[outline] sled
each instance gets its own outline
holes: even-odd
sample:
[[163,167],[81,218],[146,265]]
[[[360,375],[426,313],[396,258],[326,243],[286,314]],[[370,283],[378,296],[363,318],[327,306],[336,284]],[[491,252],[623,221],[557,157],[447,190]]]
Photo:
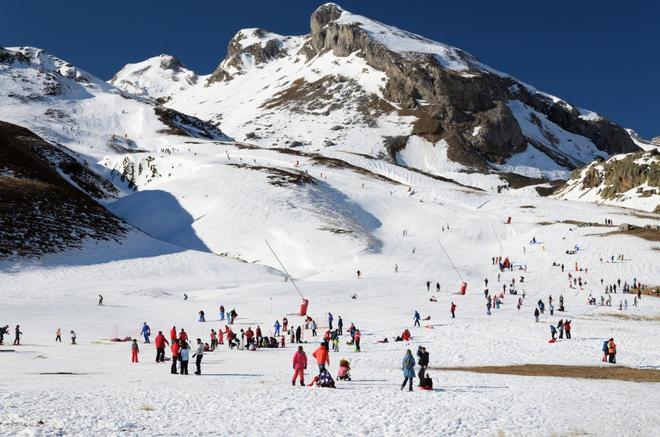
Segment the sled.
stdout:
[[551,339],[547,342],[550,343],[556,343],[557,340],[555,339]]

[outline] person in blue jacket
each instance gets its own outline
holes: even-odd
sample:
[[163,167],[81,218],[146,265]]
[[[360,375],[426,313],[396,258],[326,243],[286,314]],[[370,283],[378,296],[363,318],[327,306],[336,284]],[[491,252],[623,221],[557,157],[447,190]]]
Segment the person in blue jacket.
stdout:
[[421,317],[418,311],[416,310],[415,309],[414,318],[414,326],[420,326],[420,321]]
[[144,338],[144,342],[146,343],[150,343],[150,342],[149,338],[151,333],[150,331],[150,327],[146,324],[148,323],[144,322],[143,325],[141,332]]
[[402,366],[404,380],[401,386],[402,391],[405,387],[407,382],[409,386],[409,391],[412,391],[413,378],[415,377],[415,372],[414,368],[416,363],[414,358],[410,349],[408,349],[405,354],[403,359]]
[[333,316],[329,311],[328,315],[328,319],[329,329],[331,332],[333,329],[333,320],[334,320]]
[[274,325],[274,336],[276,336],[276,337],[280,335],[280,328],[281,326],[279,320],[276,320],[275,324]]

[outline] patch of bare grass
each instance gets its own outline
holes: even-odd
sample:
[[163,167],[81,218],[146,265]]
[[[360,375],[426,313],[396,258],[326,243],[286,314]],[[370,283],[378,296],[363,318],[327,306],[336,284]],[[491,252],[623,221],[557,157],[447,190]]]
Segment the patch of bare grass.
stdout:
[[525,364],[523,365],[494,366],[456,367],[441,367],[433,368],[433,370],[455,371],[479,373],[494,374],[516,375],[521,376],[552,377],[609,380],[617,380],[639,382],[660,382],[660,370],[654,369],[641,369],[619,366],[582,366],[560,365],[532,364]]

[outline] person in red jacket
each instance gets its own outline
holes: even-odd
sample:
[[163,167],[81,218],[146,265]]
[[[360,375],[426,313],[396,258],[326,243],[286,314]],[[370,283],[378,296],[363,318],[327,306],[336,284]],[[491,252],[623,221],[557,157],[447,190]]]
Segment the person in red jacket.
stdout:
[[251,327],[248,327],[244,334],[246,340],[246,344],[245,345],[246,349],[249,349],[252,344],[254,336],[254,332],[252,331]]
[[179,334],[179,339],[181,343],[186,342],[187,342],[188,338],[188,336],[184,329],[181,329],[180,333]]
[[220,345],[224,345],[224,331],[220,329],[219,329],[217,333],[218,337],[218,344]]
[[156,336],[154,341],[157,353],[156,354],[156,362],[164,362],[165,354],[165,346],[169,344],[162,332],[163,331],[159,331],[157,336]]
[[179,357],[180,345],[180,344],[179,340],[175,339],[174,339],[171,346],[172,360],[171,373],[173,374],[177,374],[177,361]]
[[452,315],[452,318],[455,318],[455,314],[456,306],[454,302],[451,303],[450,311]]
[[170,331],[170,340],[173,345],[176,340],[177,340],[177,333],[176,328],[174,325]]
[[330,365],[329,359],[329,355],[327,347],[325,342],[322,342],[320,346],[311,354],[316,360],[319,367],[319,373],[326,369],[326,365]]
[[408,341],[411,339],[411,335],[409,330],[407,329],[406,328],[403,332],[401,338],[402,336],[403,341]]
[[294,353],[293,360],[293,366],[294,372],[293,377],[291,382],[294,387],[295,385],[295,381],[297,377],[299,377],[300,385],[303,386],[305,385],[304,380],[304,371],[307,367],[307,357],[304,351],[302,346],[298,346],[298,349],[296,353]]
[[361,351],[360,346],[360,342],[361,334],[359,329],[356,329],[354,336],[355,350],[356,352],[360,352]]
[[131,362],[134,363],[138,363],[139,345],[138,347],[137,340],[133,339],[131,346]]

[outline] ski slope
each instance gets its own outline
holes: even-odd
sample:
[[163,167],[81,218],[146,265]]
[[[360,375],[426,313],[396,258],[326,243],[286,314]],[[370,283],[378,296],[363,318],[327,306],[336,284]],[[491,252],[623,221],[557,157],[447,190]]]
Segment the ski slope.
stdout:
[[[214,433],[289,435],[332,433],[345,435],[402,434],[413,427],[424,434],[597,434],[651,435],[660,424],[654,410],[640,407],[635,414],[612,411],[612,404],[653,405],[659,401],[657,384],[476,374],[430,370],[436,389],[431,392],[400,393],[400,361],[406,349],[423,343],[431,353],[431,366],[499,365],[529,363],[599,365],[601,341],[613,336],[619,346],[618,365],[655,369],[660,359],[660,348],[648,339],[660,334],[657,322],[619,319],[616,314],[653,318],[660,314],[660,301],[644,296],[637,307],[632,307],[632,295],[614,295],[612,308],[585,305],[587,295],[601,296],[600,277],[608,284],[619,278],[657,284],[660,255],[652,242],[625,236],[597,236],[609,228],[539,223],[577,219],[601,223],[607,218],[641,224],[658,222],[654,216],[643,218],[614,207],[513,195],[470,194],[453,188],[435,200],[423,185],[413,197],[397,191],[392,195],[378,184],[344,174],[342,186],[357,205],[377,217],[382,225],[371,232],[383,244],[377,252],[326,241],[309,241],[302,249],[272,237],[271,242],[310,302],[310,313],[324,330],[327,311],[343,318],[345,327],[353,321],[363,334],[360,354],[342,344],[339,353],[330,353],[333,375],[340,357],[351,359],[353,382],[339,382],[337,390],[290,387],[292,347],[251,352],[224,349],[204,355],[201,376],[170,376],[168,364],[153,363],[154,346],[141,344],[140,364],[131,364],[128,343],[109,343],[109,337],[137,336],[145,320],[155,333],[175,326],[207,341],[210,328],[224,328],[216,313],[220,304],[239,313],[234,330],[260,325],[264,332],[271,331],[274,320],[286,315],[295,327],[303,321],[295,314],[301,299],[278,271],[203,252],[182,249],[138,235],[121,245],[99,245],[64,255],[53,255],[33,263],[0,265],[3,300],[0,319],[12,327],[20,322],[24,345],[3,354],[0,363],[0,434],[175,435]],[[501,308],[486,316],[482,280],[489,277],[491,291],[524,274],[525,301],[519,312],[514,296],[506,295]],[[245,210],[245,228],[235,230],[251,242],[253,251],[266,253],[256,215]],[[564,295],[567,311],[533,321],[534,302]],[[561,318],[573,319],[573,339],[548,345],[549,325]],[[583,290],[568,288],[566,274],[551,265],[556,262],[589,268],[579,274],[587,283]],[[490,258],[501,253],[510,256],[515,265],[527,265],[527,272],[503,272],[500,283]],[[285,236],[317,225],[311,216],[301,214],[280,232]],[[469,287],[466,296],[456,294],[460,280],[437,244],[441,242]],[[406,327],[414,336],[410,343],[377,344],[377,340],[398,335]],[[237,199],[255,192],[248,177],[233,187]],[[414,309],[431,318],[421,329],[411,327]],[[426,292],[425,280],[441,283],[441,292]],[[308,356],[319,341],[304,332]],[[65,344],[71,328],[78,334],[78,346]],[[600,258],[623,254],[625,262],[600,262]],[[64,332],[64,344],[52,342],[58,326]],[[457,319],[449,319],[450,302],[458,304]],[[629,309],[618,311],[618,299],[629,298]],[[197,323],[197,311],[205,310],[208,322]],[[273,219],[282,212],[265,203]],[[577,244],[581,249],[575,256],[564,253]],[[105,306],[97,306],[97,294],[103,293]],[[306,379],[310,381],[315,366],[310,362]],[[274,260],[261,256],[260,263],[274,264]],[[355,279],[356,269],[363,271],[363,279]],[[260,420],[248,419],[254,409]],[[73,375],[43,375],[69,371]],[[513,224],[503,224],[509,214]],[[313,260],[328,259],[327,265]]]

